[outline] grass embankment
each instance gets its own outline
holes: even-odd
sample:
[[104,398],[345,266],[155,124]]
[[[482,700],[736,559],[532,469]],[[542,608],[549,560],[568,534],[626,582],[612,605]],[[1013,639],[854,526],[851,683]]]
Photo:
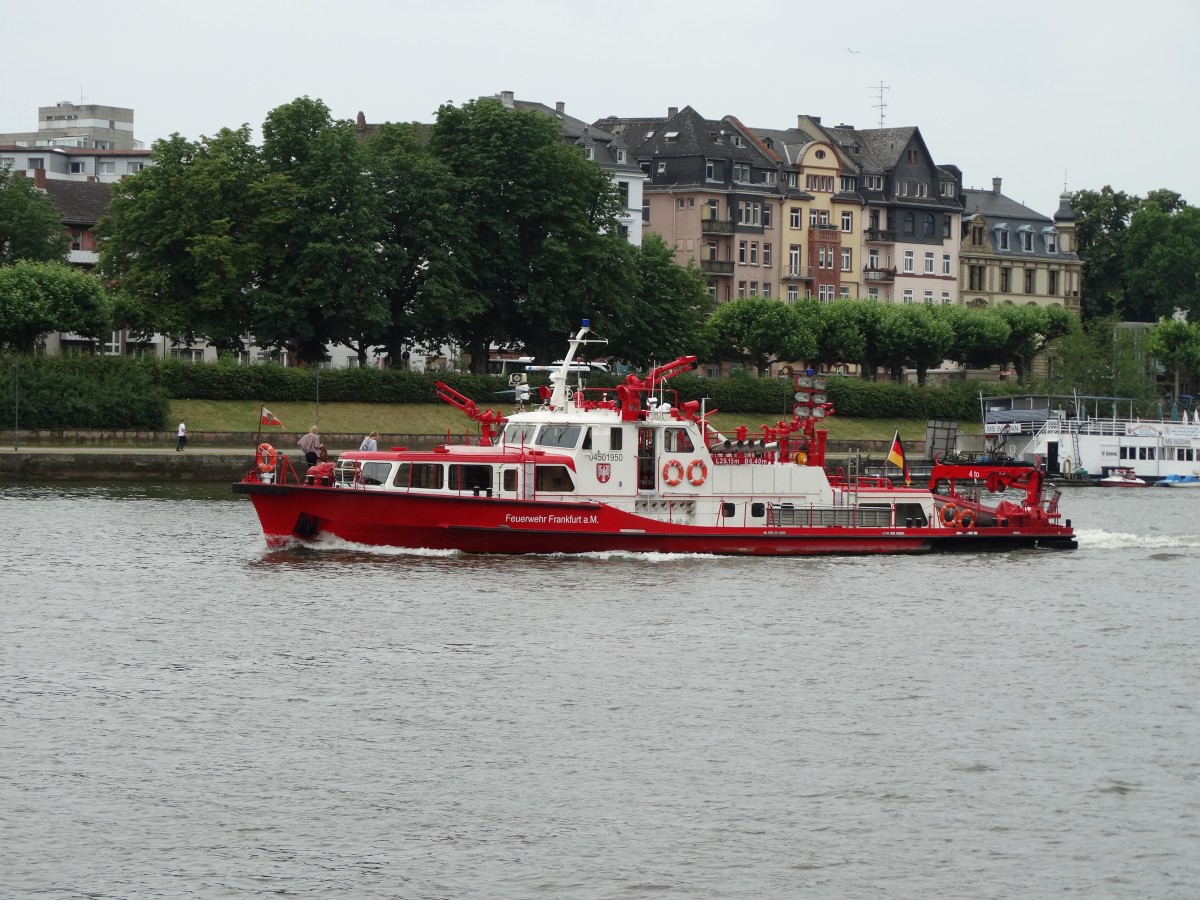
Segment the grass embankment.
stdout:
[[[365,434],[372,430],[385,434],[443,434],[462,435],[469,425],[472,433],[478,433],[478,426],[470,422],[462,412],[444,403],[408,404],[334,403],[317,405],[307,402],[280,402],[271,404],[269,410],[285,424],[284,432],[300,434],[316,423],[322,432],[341,434]],[[258,429],[259,404],[251,401],[171,400],[170,432],[181,418],[192,432],[252,432]],[[855,419],[833,416],[825,422],[832,440],[888,440],[898,428],[902,439],[909,441],[924,441],[926,425],[924,421],[901,419]],[[711,420],[716,429],[731,435],[743,423],[756,433],[762,424],[773,425],[785,417],[782,413],[734,414],[717,413]],[[978,423],[959,423],[960,432],[979,433]],[[505,414],[511,412],[511,406],[503,405],[494,408]],[[264,427],[264,433],[278,433],[281,429]]]

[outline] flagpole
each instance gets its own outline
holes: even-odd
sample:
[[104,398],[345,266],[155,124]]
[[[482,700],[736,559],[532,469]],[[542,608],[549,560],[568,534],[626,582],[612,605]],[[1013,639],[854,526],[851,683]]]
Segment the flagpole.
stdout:
[[261,433],[263,413],[265,409],[265,403],[260,405],[260,413],[258,426],[256,434],[255,444],[256,448],[261,442]]

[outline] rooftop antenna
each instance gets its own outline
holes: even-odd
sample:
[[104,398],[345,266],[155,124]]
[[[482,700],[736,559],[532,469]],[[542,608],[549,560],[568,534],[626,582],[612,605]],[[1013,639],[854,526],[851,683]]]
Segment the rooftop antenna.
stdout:
[[876,86],[869,86],[869,88],[877,97],[877,103],[873,104],[873,108],[879,109],[879,127],[881,130],[884,126],[886,103],[884,99],[884,92],[890,90],[890,86],[886,85],[882,81]]

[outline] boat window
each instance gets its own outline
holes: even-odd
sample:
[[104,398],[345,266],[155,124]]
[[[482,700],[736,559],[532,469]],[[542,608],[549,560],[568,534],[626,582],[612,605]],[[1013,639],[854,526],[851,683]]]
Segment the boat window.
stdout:
[[536,440],[536,445],[571,449],[575,448],[579,439],[581,427],[577,425],[552,425],[543,426]]
[[618,451],[622,449],[622,441],[623,429],[619,427],[610,428],[609,451]]
[[502,471],[502,490],[511,493],[515,493],[517,489],[517,470],[513,468],[509,468]]
[[538,426],[533,423],[510,423],[506,428],[503,435],[503,439],[505,443],[518,445],[525,445],[532,444]]
[[589,427],[585,429],[583,441],[580,448],[587,450],[592,449],[592,429]]
[[464,465],[456,464],[449,467],[449,485],[451,490],[464,491],[490,491],[492,487],[492,467],[488,465]]
[[557,465],[536,466],[535,483],[537,490],[557,493],[574,492],[574,485],[569,471],[565,466]]
[[441,489],[443,485],[443,465],[436,463],[401,463],[393,483],[396,487],[406,487],[428,489]]
[[392,464],[385,462],[364,462],[361,466],[361,482],[366,485],[375,486],[387,484]]
[[677,452],[683,453],[688,452],[692,452],[694,448],[689,434],[685,428],[666,428],[664,431],[664,452],[670,453]]

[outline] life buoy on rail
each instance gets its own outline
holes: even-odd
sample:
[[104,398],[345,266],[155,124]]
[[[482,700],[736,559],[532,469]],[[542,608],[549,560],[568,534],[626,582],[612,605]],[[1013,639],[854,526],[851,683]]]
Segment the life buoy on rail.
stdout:
[[957,526],[963,529],[969,529],[974,526],[976,519],[975,513],[969,509],[962,509],[955,515],[955,522]]
[[958,508],[956,504],[950,503],[946,503],[941,510],[940,517],[943,524],[949,526],[955,523]]
[[680,484],[684,477],[684,466],[677,460],[672,459],[665,464],[663,470],[663,479],[668,486],[676,486]]
[[686,476],[689,482],[694,486],[700,486],[705,482],[708,472],[706,464],[703,460],[695,459],[688,464]]
[[277,453],[275,449],[271,444],[265,442],[258,445],[256,456],[257,468],[260,473],[265,473],[272,472],[276,469]]

